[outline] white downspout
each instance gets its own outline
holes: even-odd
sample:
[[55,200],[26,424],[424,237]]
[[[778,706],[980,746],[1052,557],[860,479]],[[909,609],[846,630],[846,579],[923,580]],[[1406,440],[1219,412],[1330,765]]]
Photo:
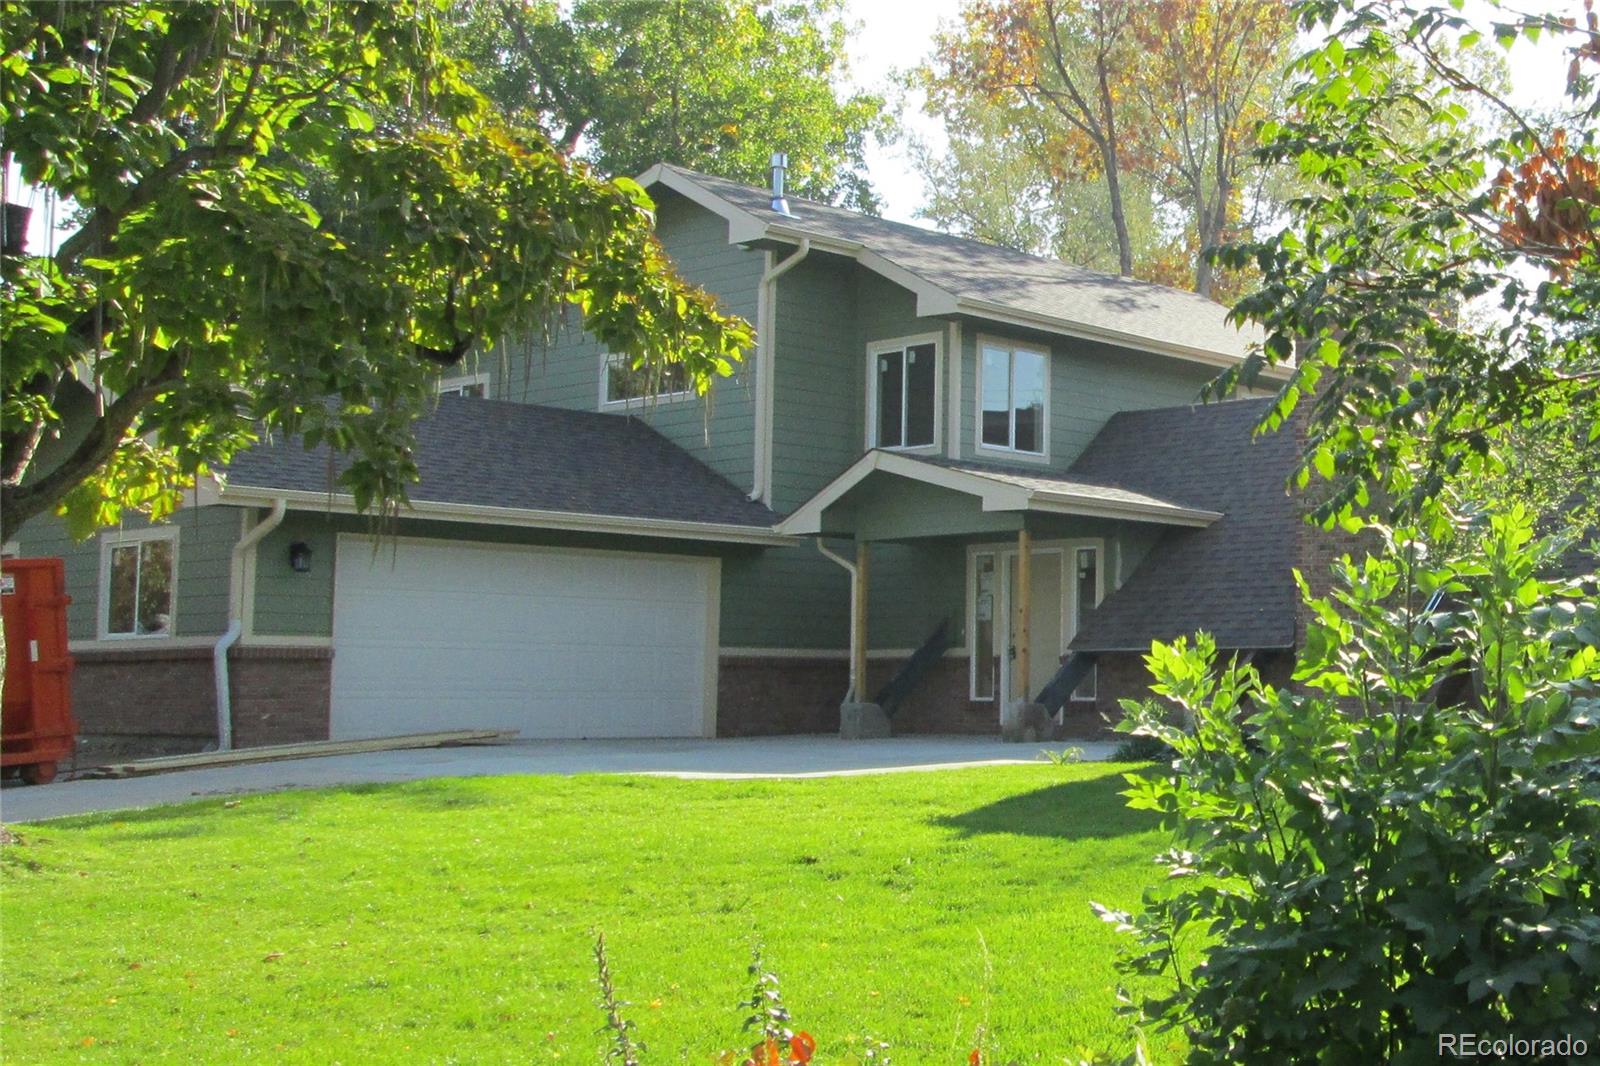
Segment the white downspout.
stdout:
[[774,396],[773,381],[775,360],[776,280],[807,257],[811,249],[810,237],[803,237],[792,255],[765,270],[761,279],[758,297],[757,348],[757,391],[754,427],[753,487],[749,499],[770,503],[771,444]]
[[231,552],[230,620],[227,629],[213,647],[213,661],[218,751],[232,750],[231,707],[228,652],[241,636],[244,592],[243,579],[246,554],[281,523],[286,513],[286,499],[275,499],[268,515],[241,537]]
[[[850,577],[850,635],[848,647],[853,650],[856,646],[857,606],[857,568],[855,564],[829,549],[820,537],[814,541],[820,553],[845,569]],[[858,693],[858,679],[855,675],[855,657],[853,651],[849,658],[849,688],[843,702],[859,702]]]

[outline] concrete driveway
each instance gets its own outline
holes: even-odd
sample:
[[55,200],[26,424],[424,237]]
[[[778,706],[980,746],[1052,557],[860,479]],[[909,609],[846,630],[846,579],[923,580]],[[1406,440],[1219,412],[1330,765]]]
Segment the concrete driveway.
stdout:
[[695,778],[795,778],[1017,764],[1042,761],[1044,751],[1077,746],[1090,761],[1109,758],[1116,745],[1106,742],[1065,741],[1046,744],[1006,744],[996,739],[940,736],[845,742],[827,735],[766,738],[560,741],[527,741],[488,746],[401,750],[182,771],[127,779],[59,781],[48,785],[7,787],[0,794],[0,820],[10,823],[179,802],[201,797],[348,784],[412,781],[425,778],[524,774],[636,773]]

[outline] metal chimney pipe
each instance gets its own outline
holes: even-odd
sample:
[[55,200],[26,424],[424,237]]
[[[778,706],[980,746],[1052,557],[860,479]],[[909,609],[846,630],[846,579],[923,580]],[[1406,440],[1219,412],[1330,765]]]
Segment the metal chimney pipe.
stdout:
[[780,214],[788,216],[792,215],[785,196],[786,173],[788,166],[787,152],[774,152],[771,157],[771,184],[772,194],[771,209]]

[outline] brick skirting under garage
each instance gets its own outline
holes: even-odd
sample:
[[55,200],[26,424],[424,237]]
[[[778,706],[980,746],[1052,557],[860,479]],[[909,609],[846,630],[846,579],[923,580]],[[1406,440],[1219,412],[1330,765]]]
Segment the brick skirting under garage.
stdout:
[[[138,647],[81,649],[73,652],[72,705],[79,728],[78,765],[88,765],[111,758],[132,758],[206,750],[216,743],[215,690],[210,647]],[[229,655],[230,684],[235,746],[243,747],[328,738],[332,651],[329,647],[234,646]]]

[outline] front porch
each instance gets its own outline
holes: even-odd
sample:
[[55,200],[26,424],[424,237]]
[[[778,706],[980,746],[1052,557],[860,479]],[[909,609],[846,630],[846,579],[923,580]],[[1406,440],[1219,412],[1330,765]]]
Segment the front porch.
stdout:
[[[842,713],[845,731],[980,732],[1030,739],[1103,733],[1102,715],[1136,683],[1137,672],[1072,649],[1082,619],[1110,595],[1166,529],[1202,528],[1221,516],[1118,488],[1057,475],[871,451],[785,520],[780,531],[814,537],[818,549],[850,574],[849,690]],[[905,615],[922,619],[915,646],[904,648]],[[873,616],[899,624],[888,642],[874,635]],[[1110,688],[1101,673],[1111,666]]]

